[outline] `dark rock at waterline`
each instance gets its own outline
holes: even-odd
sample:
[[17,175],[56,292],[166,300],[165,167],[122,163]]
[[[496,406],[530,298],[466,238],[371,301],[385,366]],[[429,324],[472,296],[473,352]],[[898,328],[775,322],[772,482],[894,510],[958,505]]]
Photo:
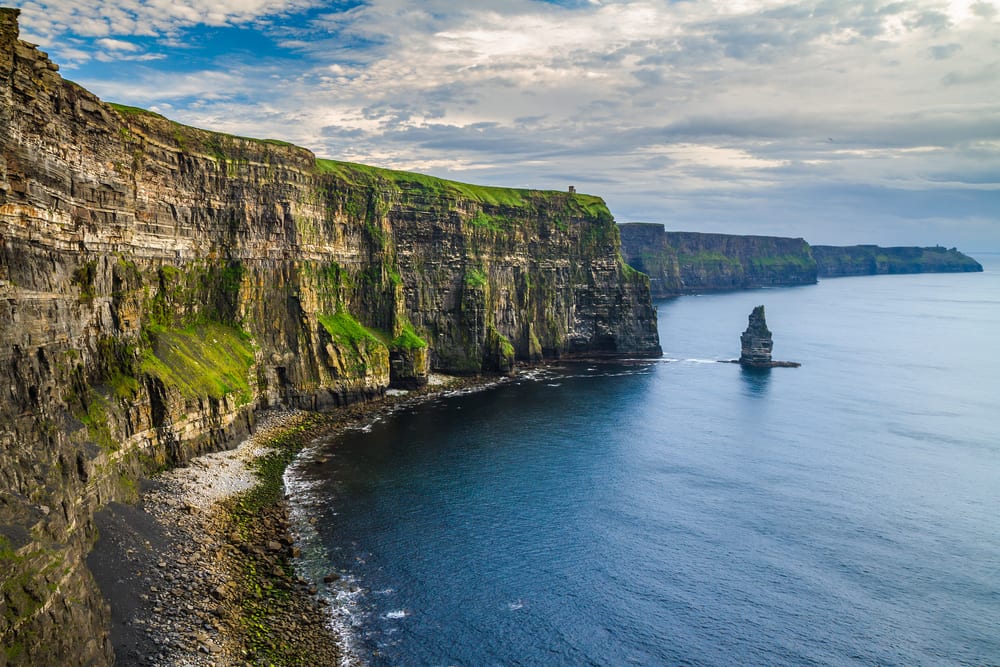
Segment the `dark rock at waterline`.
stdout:
[[772,335],[766,324],[764,306],[759,304],[750,314],[748,326],[741,336],[741,355],[739,362],[744,365],[753,366],[769,365],[771,361],[771,355],[773,346]]
[[773,361],[771,357],[773,346],[772,332],[767,328],[764,305],[759,305],[753,309],[749,317],[748,328],[741,334],[741,359],[734,361],[745,367],[752,368],[799,367],[800,363],[787,361]]

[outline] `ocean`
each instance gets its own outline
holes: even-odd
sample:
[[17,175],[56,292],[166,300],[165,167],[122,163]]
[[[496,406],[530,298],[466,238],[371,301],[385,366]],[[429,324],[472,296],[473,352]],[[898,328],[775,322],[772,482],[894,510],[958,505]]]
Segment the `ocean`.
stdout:
[[[355,656],[369,665],[1000,665],[1000,255],[977,254],[987,271],[980,274],[932,274],[828,279],[811,286],[680,297],[658,303],[662,360],[562,363],[522,373],[516,380],[474,393],[460,393],[405,407],[347,434],[313,444],[285,474],[298,531],[304,543],[303,573],[319,581],[332,572],[339,578],[322,588]],[[776,360],[800,361],[803,366],[754,372],[716,361],[736,358],[748,314],[764,303]]]

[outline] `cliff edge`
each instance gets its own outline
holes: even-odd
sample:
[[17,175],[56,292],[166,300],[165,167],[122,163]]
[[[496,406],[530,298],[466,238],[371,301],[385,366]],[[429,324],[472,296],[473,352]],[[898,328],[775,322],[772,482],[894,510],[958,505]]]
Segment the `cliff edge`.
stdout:
[[804,239],[763,236],[750,236],[666,231],[662,224],[642,223],[625,223],[620,225],[623,255],[628,263],[638,270],[648,273],[654,297],[661,298],[694,292],[812,284],[817,281],[817,266]]
[[843,246],[812,246],[800,238],[714,234],[666,231],[661,223],[625,223],[620,225],[623,256],[632,267],[649,275],[652,294],[656,299],[697,292],[814,284],[821,277],[933,272],[982,272],[980,263],[953,248],[933,247],[881,247],[873,245]]
[[978,262],[954,248],[948,249],[940,246],[930,247],[883,247],[872,245],[840,246],[826,246],[818,245],[811,248],[817,263],[819,277],[831,277],[938,272],[980,272],[984,269]]
[[602,200],[588,195],[481,187],[333,161],[280,141],[249,139],[188,127],[141,109],[110,105],[58,74],[58,67],[34,46],[18,40],[17,9],[0,11],[0,375],[4,389],[0,406],[0,665],[111,663],[107,611],[82,560],[94,539],[93,513],[104,503],[134,496],[137,479],[146,472],[228,444],[254,427],[254,409],[274,404],[319,410],[425,382],[431,369],[454,373],[507,372],[515,363],[563,356],[660,355],[648,279],[627,266],[620,257],[618,229]]

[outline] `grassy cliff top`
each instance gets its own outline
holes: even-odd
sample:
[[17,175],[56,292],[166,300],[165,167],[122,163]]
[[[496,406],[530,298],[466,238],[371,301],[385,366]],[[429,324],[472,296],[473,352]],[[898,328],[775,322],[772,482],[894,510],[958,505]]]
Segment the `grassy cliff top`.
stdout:
[[[611,219],[611,214],[602,198],[591,195],[551,190],[522,189],[468,184],[427,175],[329,159],[315,158],[316,172],[333,176],[353,185],[374,185],[383,184],[406,190],[421,190],[432,194],[460,198],[495,207],[527,208],[558,200],[570,212],[589,218]],[[138,107],[110,102],[106,103],[124,118],[144,118],[168,122],[174,129],[175,138],[183,150],[195,142],[177,132],[181,130],[205,135],[199,143],[204,151],[223,159],[227,157],[227,145],[235,141],[245,141],[274,146],[305,150],[288,142],[272,139],[260,139],[217,132],[196,128],[172,121],[158,113]]]
[[521,189],[469,184],[417,173],[376,167],[349,162],[317,158],[316,163],[320,173],[331,174],[349,183],[359,185],[371,185],[382,183],[404,189],[419,189],[434,194],[462,198],[488,205],[524,208],[553,200],[560,200],[584,215],[590,217],[611,216],[603,199],[597,196],[550,190]]
[[146,123],[160,121],[169,125],[173,130],[174,139],[181,145],[182,149],[187,147],[184,139],[199,138],[208,152],[218,157],[226,157],[220,143],[220,139],[230,144],[241,141],[290,148],[312,154],[308,151],[289,142],[275,139],[261,139],[213,131],[186,125],[170,119],[156,112],[138,107],[111,102],[106,102],[107,105],[116,111],[125,119],[145,119]]

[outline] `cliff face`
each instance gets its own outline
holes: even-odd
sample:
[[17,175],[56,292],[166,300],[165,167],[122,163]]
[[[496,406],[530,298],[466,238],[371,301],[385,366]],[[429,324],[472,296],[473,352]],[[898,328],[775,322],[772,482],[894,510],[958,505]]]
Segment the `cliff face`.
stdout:
[[253,426],[253,409],[275,403],[317,409],[425,382],[430,369],[463,373],[509,370],[515,361],[567,355],[658,355],[659,345],[647,279],[621,262],[617,227],[601,200],[583,195],[476,187],[413,175],[315,159],[310,152],[287,144],[241,138],[188,128],[141,110],[110,106],[60,76],[45,54],[17,39],[16,10],[0,10],[0,379],[0,638],[0,664],[106,664],[112,658],[106,636],[107,614],[82,559],[93,539],[92,513],[103,503],[132,495],[139,474],[224,445]]
[[809,245],[801,239],[759,236],[743,236],[686,232],[666,232],[661,224],[627,223],[620,225],[623,257],[637,270],[648,271],[654,296],[659,298],[694,292],[808,284],[816,283],[816,263],[810,253]]
[[812,252],[817,262],[819,277],[834,277],[858,275],[897,274],[933,272],[980,272],[984,269],[977,261],[953,248],[933,247],[882,247],[871,245],[852,246],[812,246]]
[[649,275],[651,292],[655,299],[684,293],[684,289],[677,249],[670,244],[663,225],[651,223],[627,223],[619,225],[623,257],[628,264],[637,270]]
[[665,231],[663,225],[647,223],[625,223],[620,226],[623,257],[632,267],[649,275],[652,294],[656,299],[694,292],[814,284],[818,277],[934,272],[968,272],[983,271],[979,263],[953,248],[933,247],[882,247],[871,245],[849,246],[811,246],[800,238],[749,236]]

